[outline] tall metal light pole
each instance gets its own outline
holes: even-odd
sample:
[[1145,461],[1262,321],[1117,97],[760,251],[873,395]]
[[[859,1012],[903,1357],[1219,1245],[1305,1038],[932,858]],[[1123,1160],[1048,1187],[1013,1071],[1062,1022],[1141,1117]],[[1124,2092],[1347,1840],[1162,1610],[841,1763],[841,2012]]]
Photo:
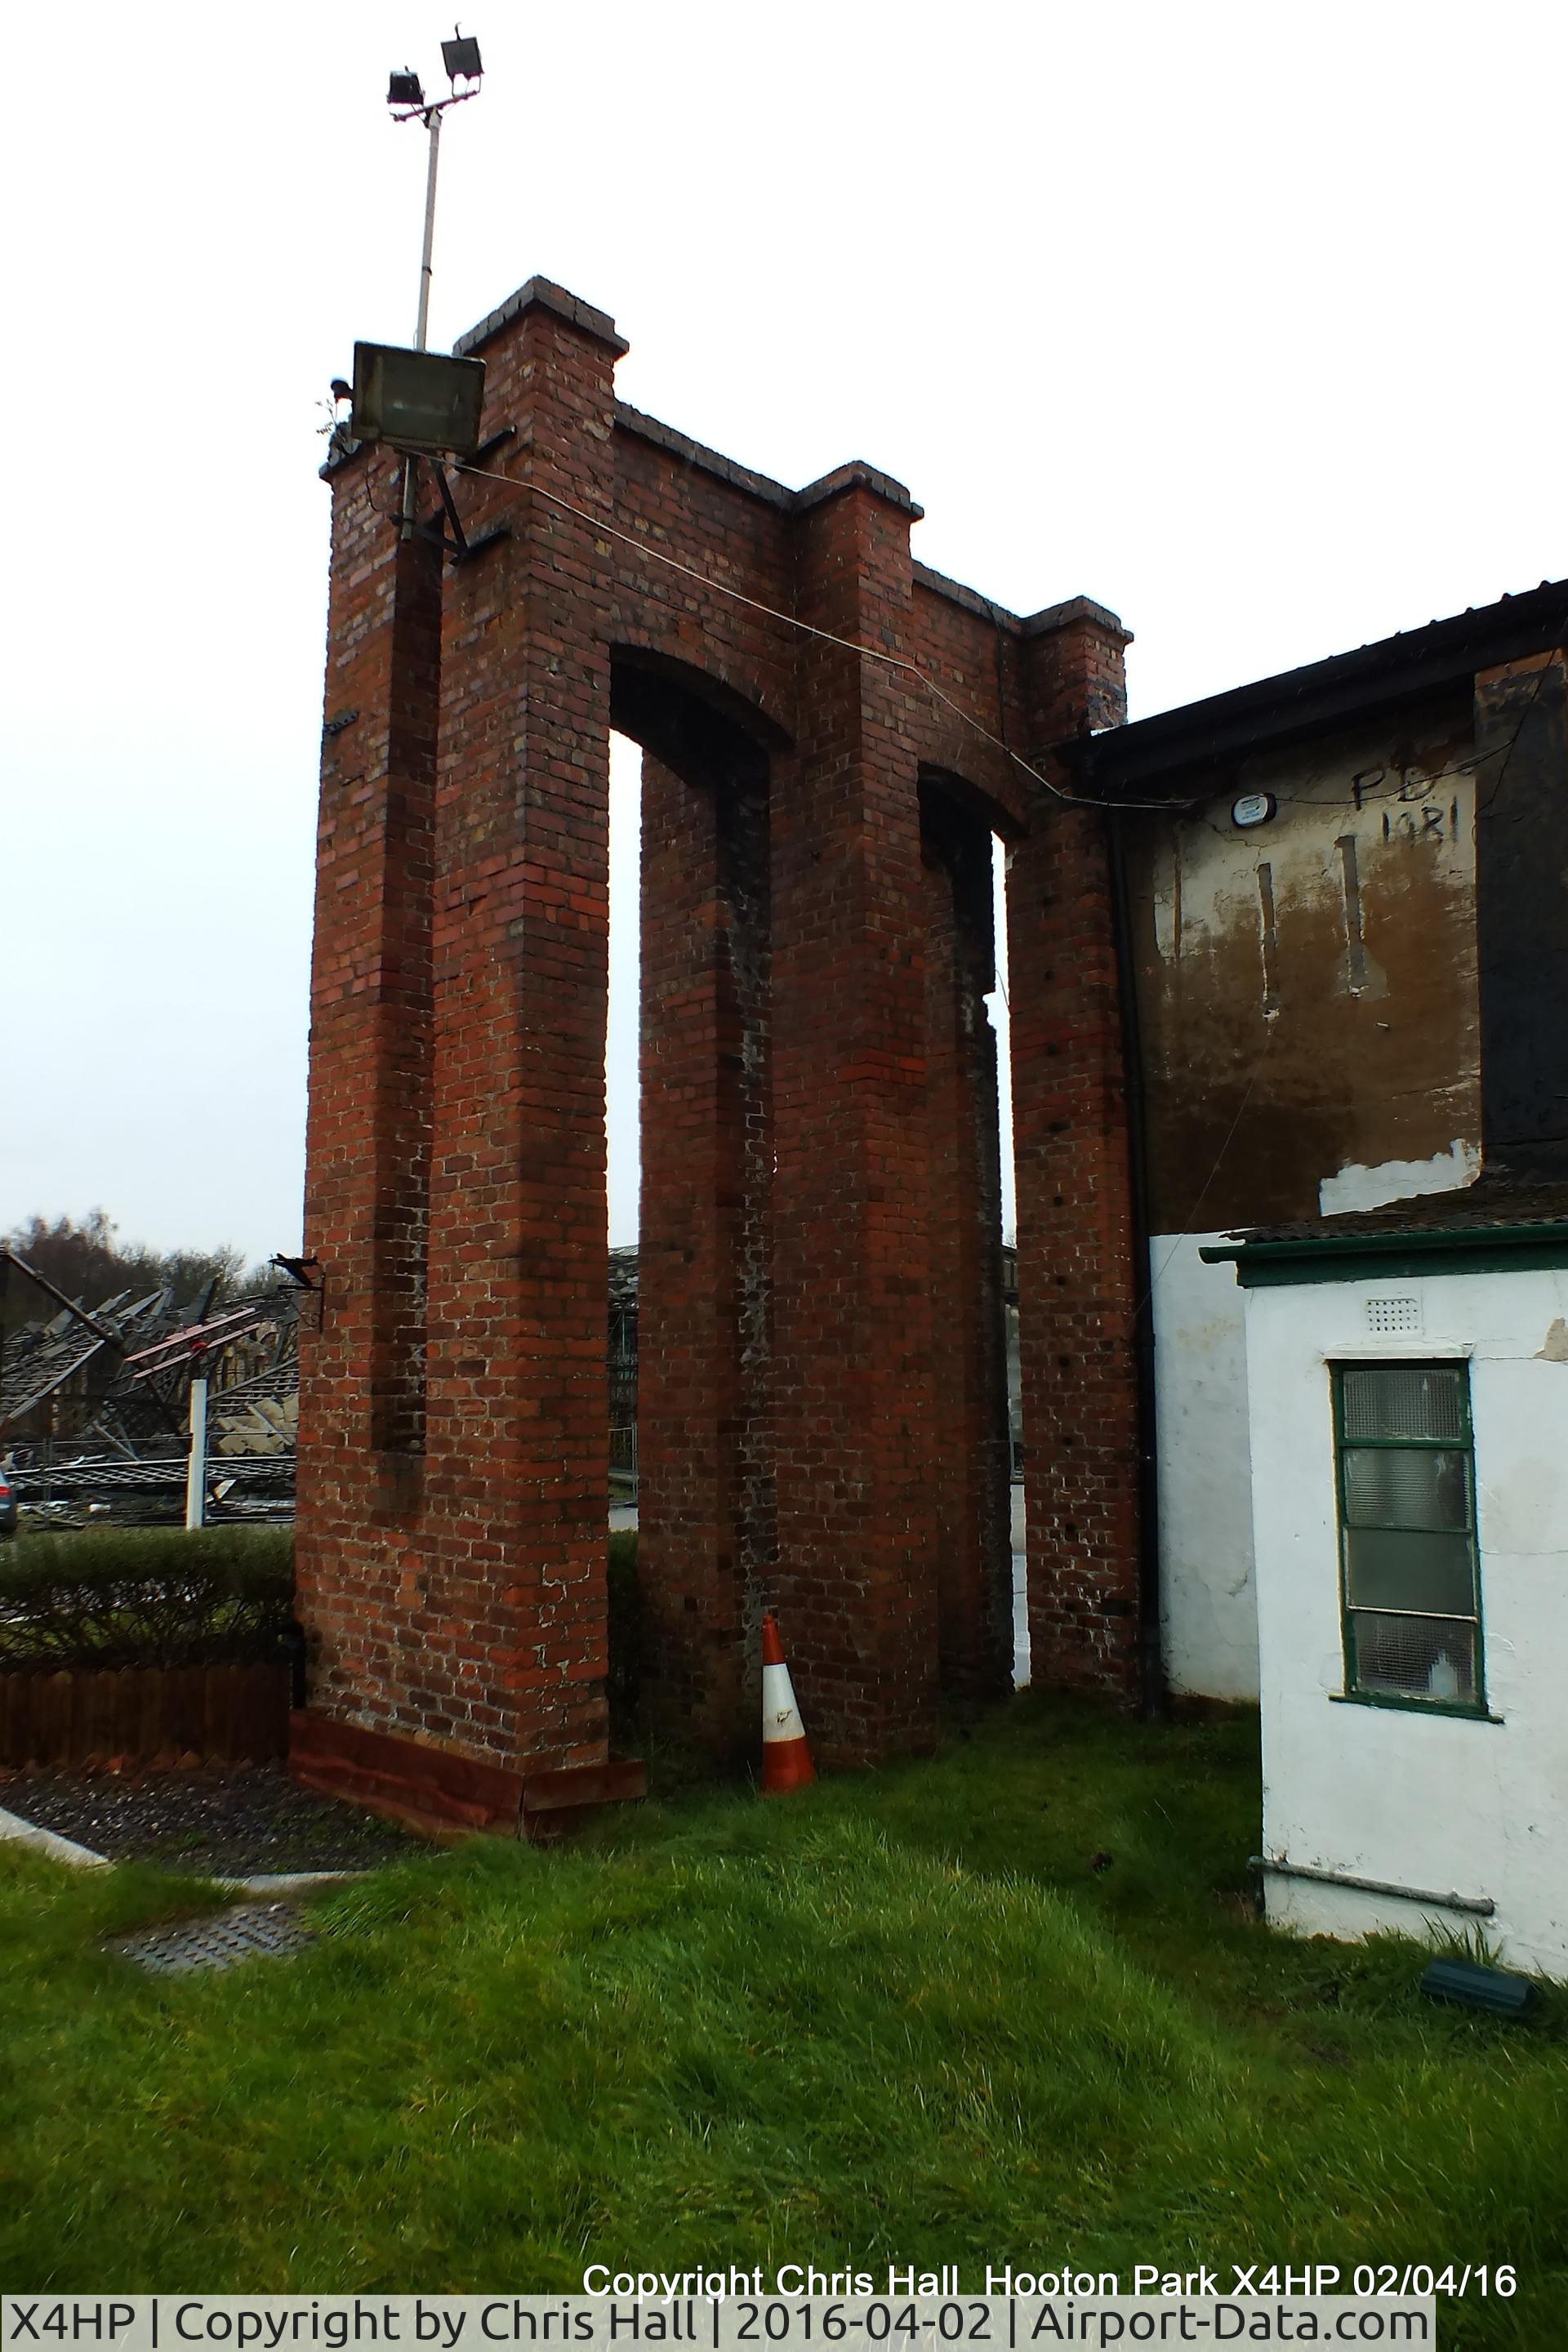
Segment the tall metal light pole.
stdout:
[[[408,68],[391,73],[386,100],[395,121],[423,120],[428,134],[428,161],[418,304],[414,349],[426,350],[441,120],[446,109],[479,94],[483,69],[478,42],[455,26],[453,38],[441,42],[443,63],[451,89],[447,100],[427,100],[417,75]],[[402,537],[411,537],[414,525],[416,457],[405,459],[402,507]]]
[[429,306],[433,265],[433,243],[442,110],[437,106],[427,113],[428,148],[427,175],[419,295],[414,348],[420,351],[426,349]]
[[187,1468],[186,1528],[191,1530],[202,1528],[205,1525],[206,1419],[208,1383],[205,1370],[194,1371],[189,1387],[189,1412],[190,1439]]

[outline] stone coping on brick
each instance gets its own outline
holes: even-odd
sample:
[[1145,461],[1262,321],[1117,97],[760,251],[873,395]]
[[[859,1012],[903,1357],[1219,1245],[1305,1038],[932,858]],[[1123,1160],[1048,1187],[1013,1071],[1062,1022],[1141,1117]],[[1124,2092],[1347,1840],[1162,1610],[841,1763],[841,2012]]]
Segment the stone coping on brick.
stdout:
[[776,481],[742,465],[628,404],[617,400],[615,414],[616,425],[783,511],[792,510],[796,494]]
[[[924,510],[911,498],[906,487],[864,461],[851,461],[795,492],[773,478],[741,465],[688,436],[618,400],[616,408],[616,425],[784,512],[803,513],[849,489],[864,487],[914,520],[921,519]],[[976,602],[989,611],[984,598]]]
[[912,567],[914,584],[1005,630],[1016,633],[1023,626],[1018,616],[980,593],[916,561]]
[[907,487],[863,460],[852,460],[836,468],[795,494],[793,503],[795,512],[807,512],[833,499],[858,488],[865,488],[915,521],[922,518],[925,510],[912,499]]
[[1133,642],[1132,633],[1126,628],[1118,615],[1094,600],[1079,595],[1046,608],[1024,619],[1021,624],[1022,634],[1026,638],[1046,635],[1081,622],[1089,622],[1123,646]]
[[607,346],[617,357],[625,354],[631,346],[616,332],[614,319],[552,281],[536,275],[527,281],[493,311],[458,339],[453,347],[454,356],[466,357],[475,353],[498,332],[530,308],[546,309]]

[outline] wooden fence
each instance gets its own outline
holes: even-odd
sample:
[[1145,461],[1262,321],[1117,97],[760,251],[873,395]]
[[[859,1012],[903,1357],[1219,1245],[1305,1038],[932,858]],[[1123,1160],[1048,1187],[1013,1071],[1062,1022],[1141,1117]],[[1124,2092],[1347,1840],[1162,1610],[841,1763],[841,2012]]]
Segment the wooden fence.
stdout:
[[126,1765],[171,1768],[199,1763],[273,1760],[288,1754],[290,1677],[289,1664],[269,1663],[169,1668],[0,1674],[0,1767],[47,1766],[91,1770]]

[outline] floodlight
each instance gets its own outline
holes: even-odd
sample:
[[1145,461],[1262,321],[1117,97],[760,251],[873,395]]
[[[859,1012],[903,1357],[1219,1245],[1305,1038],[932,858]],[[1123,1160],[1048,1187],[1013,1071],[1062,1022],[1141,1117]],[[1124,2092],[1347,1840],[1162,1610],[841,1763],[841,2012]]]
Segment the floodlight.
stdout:
[[479,444],[485,369],[482,361],[452,358],[421,350],[355,342],[351,434],[357,441],[386,441],[405,452],[472,458]]
[[[387,441],[405,454],[401,534],[405,541],[414,534],[416,465],[419,455],[472,457],[478,447],[483,383],[483,363],[449,360],[426,352],[440,131],[446,110],[478,95],[482,67],[478,42],[455,26],[453,38],[440,45],[452,91],[446,100],[426,100],[418,76],[406,68],[389,76],[388,104],[396,121],[423,121],[429,144],[418,311],[413,350],[356,343],[351,431],[358,441]],[[462,537],[446,489],[442,489],[460,545]]]
[[462,36],[456,26],[454,38],[441,42],[444,67],[448,79],[454,85],[460,79],[479,80],[483,71],[477,39]]

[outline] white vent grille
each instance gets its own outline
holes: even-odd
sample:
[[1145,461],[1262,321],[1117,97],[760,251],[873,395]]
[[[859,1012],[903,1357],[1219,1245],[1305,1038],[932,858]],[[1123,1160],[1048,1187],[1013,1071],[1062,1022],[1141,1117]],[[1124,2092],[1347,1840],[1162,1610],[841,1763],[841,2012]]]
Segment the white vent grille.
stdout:
[[1370,1331],[1376,1334],[1418,1332],[1422,1327],[1421,1305],[1415,1297],[1370,1297],[1365,1304],[1366,1321]]

